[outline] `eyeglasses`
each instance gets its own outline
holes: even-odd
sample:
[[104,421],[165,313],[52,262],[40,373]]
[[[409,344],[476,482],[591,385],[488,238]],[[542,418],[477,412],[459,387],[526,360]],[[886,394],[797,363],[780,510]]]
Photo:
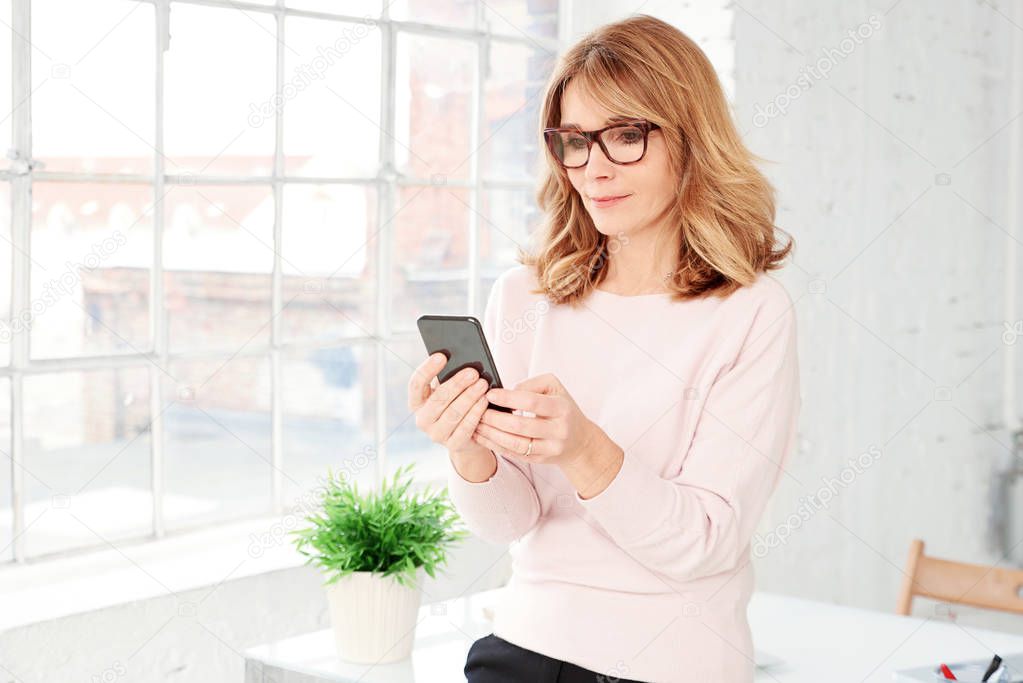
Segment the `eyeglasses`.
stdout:
[[658,125],[641,119],[617,123],[599,130],[591,131],[582,131],[575,128],[544,128],[543,133],[545,141],[551,153],[564,168],[580,168],[588,163],[591,147],[595,140],[605,155],[613,163],[624,165],[634,163],[642,159],[646,151],[648,135],[651,130],[659,129]]

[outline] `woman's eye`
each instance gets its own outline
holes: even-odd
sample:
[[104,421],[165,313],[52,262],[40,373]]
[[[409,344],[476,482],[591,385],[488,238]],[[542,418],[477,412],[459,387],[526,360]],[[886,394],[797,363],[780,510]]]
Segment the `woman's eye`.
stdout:
[[586,140],[580,137],[575,137],[569,139],[565,146],[573,149],[582,149],[586,147]]
[[638,131],[629,129],[631,130],[620,131],[616,134],[614,139],[616,143],[625,144],[635,144],[642,141],[642,134]]

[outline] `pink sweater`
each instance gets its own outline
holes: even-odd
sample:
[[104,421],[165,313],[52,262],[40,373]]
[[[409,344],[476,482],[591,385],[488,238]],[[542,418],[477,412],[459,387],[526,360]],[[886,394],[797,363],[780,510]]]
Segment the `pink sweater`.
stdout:
[[753,645],[745,611],[755,582],[750,553],[751,539],[794,443],[800,402],[795,312],[785,287],[767,274],[727,297],[673,303],[667,294],[624,296],[594,290],[579,310],[552,304],[541,294],[528,293],[537,284],[531,268],[517,265],[499,276],[486,306],[483,326],[505,388],[539,374],[552,373],[563,383],[584,414],[626,452],[622,467],[605,491],[584,501],[556,465],[522,465],[499,456],[496,474],[487,482],[469,483],[448,465],[449,494],[471,532],[490,542],[510,544],[512,575],[495,612],[494,633],[512,643],[614,677],[656,682],[746,683],[754,679]]

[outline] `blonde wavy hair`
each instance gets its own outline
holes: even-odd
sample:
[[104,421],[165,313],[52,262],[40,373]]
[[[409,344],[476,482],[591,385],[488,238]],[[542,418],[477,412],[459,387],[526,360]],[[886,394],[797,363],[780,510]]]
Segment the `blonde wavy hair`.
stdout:
[[760,272],[779,268],[793,246],[791,236],[786,246],[775,249],[775,190],[753,163],[764,160],[747,150],[735,126],[717,74],[699,46],[678,29],[650,15],[638,15],[600,27],[580,40],[560,58],[548,83],[540,115],[540,145],[547,159],[535,198],[544,217],[534,236],[533,251],[518,249],[518,262],[533,267],[540,289],[553,303],[575,303],[606,278],[610,253],[617,238],[599,233],[563,168],[555,160],[543,141],[542,128],[560,126],[562,96],[569,82],[577,82],[583,91],[614,114],[646,119],[660,126],[679,188],[671,212],[671,224],[682,240],[676,266],[667,285],[674,301],[713,294],[721,297],[753,282]]

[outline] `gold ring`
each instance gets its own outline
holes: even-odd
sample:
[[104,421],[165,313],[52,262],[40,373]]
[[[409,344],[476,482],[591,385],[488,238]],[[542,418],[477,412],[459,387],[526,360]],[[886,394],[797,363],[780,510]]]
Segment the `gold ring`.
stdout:
[[524,455],[528,456],[529,455],[530,455],[532,450],[533,444],[533,440],[534,439],[530,438],[527,450]]

